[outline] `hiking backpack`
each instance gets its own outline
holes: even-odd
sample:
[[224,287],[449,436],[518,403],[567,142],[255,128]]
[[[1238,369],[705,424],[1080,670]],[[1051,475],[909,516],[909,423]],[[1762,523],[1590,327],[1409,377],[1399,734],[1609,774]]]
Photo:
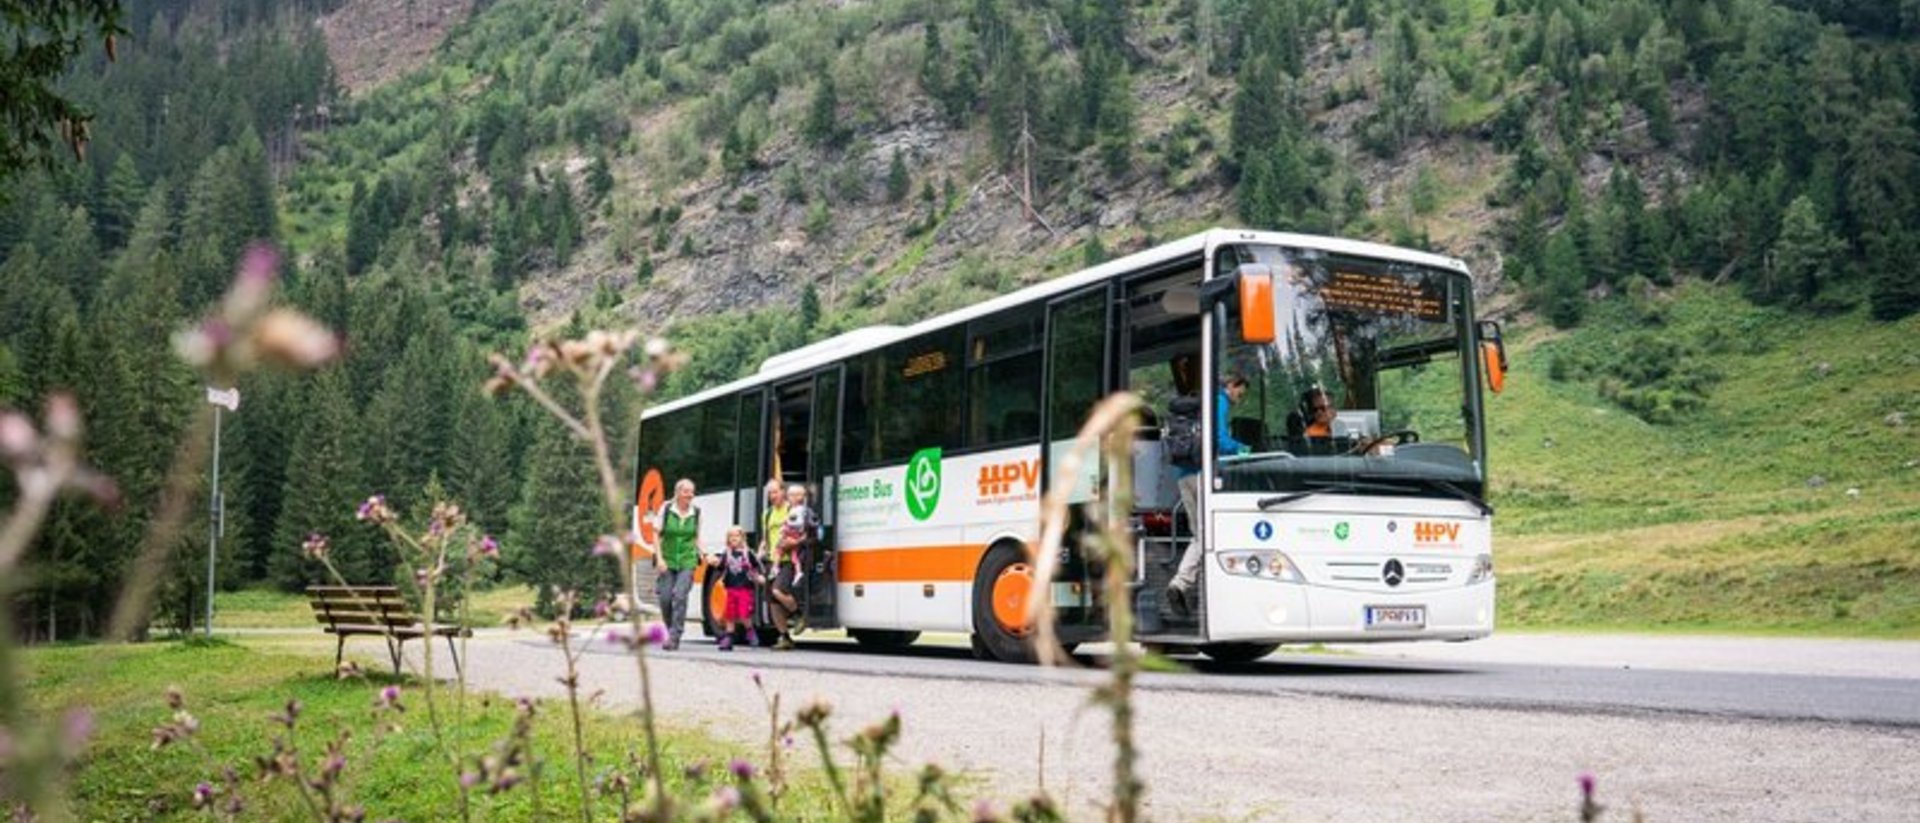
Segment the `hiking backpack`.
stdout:
[[1199,397],[1183,396],[1170,401],[1168,409],[1169,414],[1162,440],[1166,452],[1173,465],[1180,468],[1199,469],[1202,460],[1201,409]]

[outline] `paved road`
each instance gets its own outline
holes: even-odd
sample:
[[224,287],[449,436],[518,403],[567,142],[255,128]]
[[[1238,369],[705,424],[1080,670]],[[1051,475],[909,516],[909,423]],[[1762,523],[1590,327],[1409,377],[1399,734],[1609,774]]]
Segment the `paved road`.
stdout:
[[[1533,642],[1559,649],[1552,664],[1413,659],[1417,655],[1463,655],[1470,646],[1281,655],[1237,668],[1195,661],[1193,671],[1142,676],[1136,726],[1151,811],[1157,820],[1444,821],[1573,819],[1575,775],[1592,771],[1622,820],[1636,807],[1654,821],[1747,821],[1914,820],[1920,804],[1920,671],[1897,677],[1907,644],[1884,646],[1886,660],[1845,676],[1810,674],[1817,656],[1798,648],[1769,667],[1793,674],[1714,670],[1715,653],[1685,654],[1680,642],[1662,669],[1608,665],[1620,656],[1594,650],[1612,637]],[[833,704],[838,737],[897,709],[907,721],[898,763],[938,762],[977,778],[977,794],[1006,801],[1023,796],[1040,780],[1080,818],[1092,818],[1108,784],[1111,758],[1104,713],[1087,707],[1088,687],[1103,680],[1098,670],[1051,670],[977,662],[958,646],[930,644],[899,654],[860,653],[845,641],[816,641],[791,654],[749,649],[726,653],[694,640],[654,663],[656,707],[671,725],[701,728],[756,758],[764,748],[765,720],[748,672],[757,672],[795,708],[814,698]],[[469,671],[480,686],[510,694],[556,695],[557,653],[537,634],[477,639]],[[583,680],[617,706],[633,704],[633,663],[603,644],[583,660]],[[1496,658],[1522,651],[1491,643],[1479,655]],[[1745,668],[1768,667],[1761,652]]]
[[[1902,676],[1835,676],[1764,673],[1765,657],[1750,657],[1750,671],[1699,671],[1700,662],[1674,659],[1664,668],[1596,665],[1585,646],[1625,642],[1616,636],[1552,638],[1572,664],[1553,659],[1539,664],[1492,663],[1469,659],[1472,644],[1423,644],[1434,651],[1399,643],[1381,650],[1341,648],[1330,654],[1277,654],[1252,664],[1228,665],[1197,657],[1178,658],[1190,671],[1146,674],[1138,683],[1143,690],[1255,695],[1311,694],[1418,705],[1549,710],[1590,713],[1658,713],[1776,721],[1811,721],[1877,726],[1920,728],[1920,666]],[[1072,672],[980,662],[958,645],[921,644],[898,652],[874,653],[837,638],[805,642],[795,653],[719,653],[708,644],[689,640],[681,654],[720,664],[946,680],[1036,684],[1098,681],[1099,672]],[[1102,648],[1076,658],[1090,667],[1102,663]],[[1804,660],[1781,659],[1777,668],[1806,668]],[[1449,655],[1456,659],[1404,658],[1400,655]],[[1682,648],[1687,640],[1661,638],[1668,647]],[[1697,638],[1708,648],[1722,642],[1719,638]],[[1920,648],[1920,644],[1889,644],[1889,648]],[[1482,651],[1484,656],[1499,657],[1501,649]],[[1791,650],[1808,641],[1788,641]]]

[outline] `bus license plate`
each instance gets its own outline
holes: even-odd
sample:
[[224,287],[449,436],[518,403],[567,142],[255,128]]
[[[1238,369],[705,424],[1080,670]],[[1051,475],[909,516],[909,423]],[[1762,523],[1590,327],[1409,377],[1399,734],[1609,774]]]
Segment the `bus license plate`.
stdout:
[[1365,629],[1382,629],[1425,628],[1425,606],[1370,606],[1365,608]]

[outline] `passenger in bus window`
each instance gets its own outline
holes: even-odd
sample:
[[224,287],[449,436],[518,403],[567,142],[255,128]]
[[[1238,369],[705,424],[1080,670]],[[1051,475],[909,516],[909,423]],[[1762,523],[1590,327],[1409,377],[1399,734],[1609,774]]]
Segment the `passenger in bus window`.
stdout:
[[1335,413],[1330,397],[1322,387],[1315,385],[1302,392],[1298,409],[1289,414],[1287,422],[1288,434],[1291,439],[1303,440],[1310,439],[1330,440],[1333,435],[1332,429]]
[[789,515],[785,486],[779,478],[773,478],[766,485],[767,506],[763,516],[761,554],[762,565],[772,573],[768,593],[772,603],[770,609],[778,636],[775,648],[784,650],[792,648],[789,632],[789,618],[798,612],[797,603],[791,592],[794,566],[780,548],[781,534]]
[[[1200,475],[1197,469],[1179,468],[1178,484],[1183,507],[1187,514],[1193,538],[1184,551],[1176,572],[1168,587],[1166,602],[1177,612],[1184,615],[1190,611],[1193,587],[1197,584],[1202,560],[1203,517],[1198,508]],[[1250,452],[1249,447],[1233,438],[1230,432],[1231,406],[1247,394],[1248,379],[1237,371],[1223,377],[1216,397],[1214,420],[1216,457],[1242,455]]]
[[674,497],[663,506],[660,518],[659,549],[655,554],[657,596],[669,634],[664,650],[676,650],[679,646],[687,615],[687,604],[692,587],[694,570],[701,562],[701,552],[698,541],[700,511],[693,503],[696,485],[689,479],[683,478],[676,481]]

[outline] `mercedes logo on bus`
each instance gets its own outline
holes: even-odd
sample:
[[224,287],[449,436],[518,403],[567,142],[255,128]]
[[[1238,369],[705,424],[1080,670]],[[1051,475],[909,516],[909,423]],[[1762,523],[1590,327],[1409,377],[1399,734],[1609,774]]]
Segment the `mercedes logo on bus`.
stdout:
[[1391,559],[1384,564],[1382,571],[1382,580],[1390,587],[1396,587],[1402,583],[1405,578],[1405,570],[1402,563],[1397,559]]

